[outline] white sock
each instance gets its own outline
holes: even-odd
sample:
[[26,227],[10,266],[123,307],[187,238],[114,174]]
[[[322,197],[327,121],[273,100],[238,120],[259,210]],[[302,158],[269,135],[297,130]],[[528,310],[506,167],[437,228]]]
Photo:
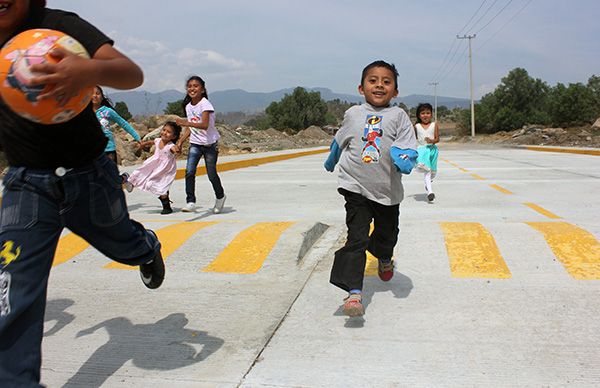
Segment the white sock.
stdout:
[[432,172],[426,172],[424,175],[424,180],[427,193],[428,194],[432,192],[431,173]]

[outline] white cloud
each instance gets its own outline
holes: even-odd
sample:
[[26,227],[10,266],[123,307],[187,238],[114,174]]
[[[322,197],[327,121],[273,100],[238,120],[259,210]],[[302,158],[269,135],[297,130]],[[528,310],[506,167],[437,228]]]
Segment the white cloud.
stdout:
[[219,80],[219,89],[236,87],[234,83],[230,85],[225,84],[221,81],[234,80],[238,84],[243,78],[258,74],[257,65],[236,58],[232,58],[213,50],[203,50],[187,47],[174,50],[162,41],[151,41],[132,36],[124,36],[115,31],[111,33],[118,43],[115,47],[124,53],[139,65],[143,69],[145,76],[144,84],[140,88],[148,91],[155,92],[170,89],[179,89],[183,91],[183,86],[186,78],[193,74],[199,75],[206,80],[208,85],[214,78]]

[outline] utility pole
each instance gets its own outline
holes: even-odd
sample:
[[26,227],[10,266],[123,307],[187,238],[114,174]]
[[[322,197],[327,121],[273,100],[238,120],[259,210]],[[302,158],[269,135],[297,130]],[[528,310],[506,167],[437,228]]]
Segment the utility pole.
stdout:
[[430,82],[429,85],[433,85],[434,87],[434,121],[437,122],[437,85],[440,83],[438,82]]
[[457,35],[457,39],[468,39],[469,49],[469,65],[470,87],[470,95],[471,103],[470,101],[471,109],[471,136],[474,137],[475,135],[475,113],[474,108],[473,85],[473,80],[472,61],[472,57],[471,40],[476,37],[476,33],[472,35],[465,35],[461,36]]

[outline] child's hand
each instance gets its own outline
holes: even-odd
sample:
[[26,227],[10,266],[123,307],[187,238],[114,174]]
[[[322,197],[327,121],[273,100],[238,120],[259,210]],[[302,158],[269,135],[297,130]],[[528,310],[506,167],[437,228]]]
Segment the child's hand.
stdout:
[[177,154],[181,153],[181,147],[179,145],[175,144],[171,149],[173,153]]
[[175,119],[175,121],[178,125],[183,126],[187,126],[187,120],[179,117]]
[[429,138],[430,137],[425,137],[425,139],[423,139],[427,142],[425,143],[432,144],[434,143],[433,139]]
[[66,104],[70,98],[74,96],[84,87],[91,86],[88,81],[94,77],[89,77],[91,60],[72,53],[65,49],[59,47],[52,50],[51,55],[60,61],[54,64],[49,63],[32,65],[30,70],[35,73],[41,73],[30,80],[30,85],[50,84],[55,86],[49,92],[38,95],[38,100],[53,98],[57,100],[60,106]]

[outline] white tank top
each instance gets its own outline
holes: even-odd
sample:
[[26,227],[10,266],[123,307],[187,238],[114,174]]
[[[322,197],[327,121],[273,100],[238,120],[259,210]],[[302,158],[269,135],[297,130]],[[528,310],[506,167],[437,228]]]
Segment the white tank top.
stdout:
[[426,136],[427,137],[431,139],[434,139],[435,133],[435,122],[431,122],[428,127],[429,128],[425,128],[420,124],[422,123],[418,123],[415,125],[418,144],[421,146],[430,144],[425,141]]

